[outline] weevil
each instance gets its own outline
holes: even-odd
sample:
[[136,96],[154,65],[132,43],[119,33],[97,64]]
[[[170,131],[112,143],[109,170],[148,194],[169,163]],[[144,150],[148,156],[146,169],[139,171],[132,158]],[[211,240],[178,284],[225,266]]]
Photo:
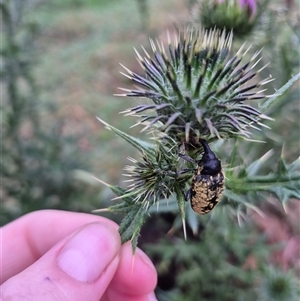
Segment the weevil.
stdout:
[[203,215],[209,213],[218,203],[221,199],[224,189],[224,176],[220,160],[219,160],[211,150],[208,144],[205,139],[200,139],[200,143],[202,144],[204,151],[203,155],[199,161],[195,160],[188,156],[180,153],[179,154],[180,157],[185,160],[192,163],[197,164],[197,168],[193,176],[191,186],[185,195],[186,201],[190,200],[191,206],[193,210],[199,214]]

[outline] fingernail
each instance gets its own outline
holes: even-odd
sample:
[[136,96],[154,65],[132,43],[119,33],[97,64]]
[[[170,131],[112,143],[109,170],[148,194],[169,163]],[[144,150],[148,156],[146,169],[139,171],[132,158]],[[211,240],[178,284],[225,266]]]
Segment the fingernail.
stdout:
[[62,271],[63,271],[68,275],[76,280],[83,282],[94,282],[101,274],[117,254],[120,247],[120,238],[115,230],[102,223],[93,223],[85,226],[74,235],[70,239],[61,250],[57,258],[58,265]]
[[153,291],[152,293],[148,294],[148,301],[158,301]]

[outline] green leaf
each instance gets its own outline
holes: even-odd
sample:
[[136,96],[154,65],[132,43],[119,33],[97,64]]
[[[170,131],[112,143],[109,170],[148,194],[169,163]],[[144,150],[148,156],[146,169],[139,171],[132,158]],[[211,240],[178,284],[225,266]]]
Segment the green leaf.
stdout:
[[196,235],[198,233],[199,223],[199,215],[196,214],[191,207],[192,206],[187,206],[186,212],[187,214],[187,222],[189,226],[192,230],[194,235]]
[[[291,197],[300,200],[300,182],[299,159],[296,160],[289,165],[285,163],[284,158],[281,157],[278,162],[275,172],[264,175],[259,174],[260,167],[258,163],[263,163],[267,161],[268,157],[270,157],[270,151],[265,154],[263,160],[258,160],[244,169],[243,167],[244,172],[242,176],[236,170],[236,173],[232,172],[227,174],[226,187],[224,194],[229,200],[236,202],[240,202],[242,198],[247,198],[249,193],[268,192],[273,194],[283,203],[287,202]],[[253,197],[249,198],[253,200]]]
[[186,229],[185,218],[186,220],[185,213],[185,198],[183,193],[179,186],[176,185],[175,187],[175,191],[177,196],[177,200],[179,209],[179,212],[181,217],[183,228],[184,236],[186,240],[187,235],[186,234]]
[[300,192],[299,188],[297,188],[291,185],[291,186],[288,185],[283,187],[283,186],[272,185],[268,190],[274,194],[278,199],[279,200],[283,203],[287,202],[290,198],[295,198],[299,200],[300,198]]
[[279,177],[284,176],[287,172],[287,167],[283,158],[284,157],[280,157],[278,161],[278,163],[276,173]]
[[123,244],[124,243],[131,240],[133,253],[135,252],[137,244],[137,240],[142,226],[145,221],[147,214],[147,208],[141,203],[136,203],[127,214],[122,221],[119,228],[119,232],[121,236],[121,240]]
[[[128,194],[127,193],[127,190],[121,187],[113,185],[111,185],[103,181],[102,180],[95,177],[93,177],[94,179],[107,187],[111,189],[113,193],[120,197],[122,196],[122,198],[125,202],[130,204],[132,201],[132,199],[129,194]],[[127,197],[123,195],[128,195],[128,197]]]
[[283,96],[285,92],[287,92],[292,85],[298,80],[300,79],[300,72],[294,76],[285,84],[271,97],[262,105],[260,109],[262,113],[263,112],[266,111],[270,106],[275,104],[276,101],[285,100],[285,99],[281,97]]
[[145,202],[135,202],[135,194],[131,195],[126,189],[116,186],[108,184],[103,181],[99,179],[95,178],[98,181],[111,189],[117,196],[121,198],[124,202],[114,205],[104,209],[95,210],[92,212],[104,212],[106,211],[118,213],[125,213],[126,215],[122,221],[119,228],[119,232],[121,237],[121,242],[124,243],[131,240],[133,253],[135,252],[137,244],[137,240],[140,232],[141,227],[145,221],[149,208],[153,205],[145,206]]
[[250,164],[246,169],[246,173],[248,176],[252,176],[256,174],[263,165],[274,153],[275,152],[271,149],[261,157]]
[[156,203],[156,205],[149,208],[149,213],[158,213],[173,212],[177,212],[178,210],[178,206],[177,201],[174,196],[172,196],[168,199],[160,199],[160,201]]
[[98,117],[97,118],[101,123],[105,125],[107,129],[112,131],[122,138],[138,150],[146,153],[149,155],[153,155],[154,151],[154,145],[129,135],[118,129],[110,125]]

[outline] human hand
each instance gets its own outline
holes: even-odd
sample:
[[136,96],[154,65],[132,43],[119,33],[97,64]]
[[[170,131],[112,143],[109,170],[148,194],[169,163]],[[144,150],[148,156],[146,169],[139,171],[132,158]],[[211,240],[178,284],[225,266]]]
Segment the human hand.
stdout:
[[154,289],[156,284],[157,278],[156,270],[148,257],[138,248],[133,256],[130,242],[121,246],[119,233],[117,231],[118,226],[109,219],[89,214],[50,210],[43,210],[28,214],[1,228],[2,236],[2,249],[0,261],[2,265],[1,282],[1,300],[6,301],[10,300],[55,301],[155,301]]

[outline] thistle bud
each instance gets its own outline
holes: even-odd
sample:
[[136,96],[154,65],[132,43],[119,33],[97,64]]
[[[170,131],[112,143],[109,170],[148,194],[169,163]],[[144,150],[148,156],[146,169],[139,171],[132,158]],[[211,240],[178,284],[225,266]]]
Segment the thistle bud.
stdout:
[[228,31],[232,30],[235,35],[242,37],[250,33],[257,22],[258,17],[261,11],[261,8],[258,9],[257,0],[211,0],[207,1],[200,1],[195,7],[193,13],[194,20],[201,23],[202,26],[207,29],[213,28],[224,29],[224,28]]
[[143,125],[145,130],[154,128],[160,132],[165,132],[180,145],[185,144],[187,148],[202,147],[198,139],[205,139],[208,143],[211,139],[237,137],[250,137],[249,127],[253,127],[257,129],[261,126],[260,120],[268,118],[250,104],[260,99],[264,99],[265,95],[255,90],[269,81],[255,81],[255,77],[258,72],[253,70],[259,61],[259,52],[255,53],[251,59],[243,63],[244,54],[250,49],[245,50],[241,48],[234,56],[230,57],[230,51],[232,39],[232,34],[218,30],[203,31],[194,29],[188,29],[175,37],[173,43],[169,37],[168,54],[162,43],[151,41],[153,57],[144,49],[145,57],[136,52],[138,60],[145,73],[144,77],[124,67],[128,74],[123,74],[140,87],[133,90],[123,89],[126,93],[119,96],[147,98],[146,102],[125,111],[125,115],[133,115],[140,118],[139,124]]

